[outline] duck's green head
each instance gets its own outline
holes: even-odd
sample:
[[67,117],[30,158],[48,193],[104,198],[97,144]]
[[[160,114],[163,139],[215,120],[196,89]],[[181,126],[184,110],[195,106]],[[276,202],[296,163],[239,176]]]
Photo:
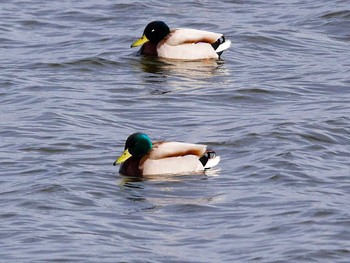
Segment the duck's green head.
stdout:
[[149,41],[152,43],[157,44],[163,39],[170,33],[170,28],[162,21],[153,21],[147,25],[141,38],[140,38],[131,45],[131,47],[136,47],[141,45]]
[[137,133],[130,135],[126,141],[125,145],[125,149],[122,155],[115,161],[113,165],[119,164],[123,162],[124,162],[131,157],[140,158],[147,154],[152,148],[152,144],[151,140],[148,135],[142,133]]

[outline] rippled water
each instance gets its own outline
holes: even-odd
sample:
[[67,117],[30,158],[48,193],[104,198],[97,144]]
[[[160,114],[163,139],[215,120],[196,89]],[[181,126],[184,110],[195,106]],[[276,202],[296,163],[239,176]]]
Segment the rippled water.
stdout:
[[[1,112],[0,139],[1,224],[0,257],[3,262],[45,262],[49,261],[78,262],[348,262],[350,257],[350,8],[349,1],[194,1],[178,1],[174,4],[157,0],[134,3],[113,1],[14,1],[1,3],[0,16],[0,108]],[[137,180],[120,176],[112,163],[121,152],[126,137],[136,131],[147,132],[152,138],[205,143],[218,152],[222,159],[218,168],[207,174]],[[154,19],[162,19],[172,27],[190,27],[224,33],[234,43],[218,62],[178,62],[138,57],[129,46],[142,32],[145,25]]]

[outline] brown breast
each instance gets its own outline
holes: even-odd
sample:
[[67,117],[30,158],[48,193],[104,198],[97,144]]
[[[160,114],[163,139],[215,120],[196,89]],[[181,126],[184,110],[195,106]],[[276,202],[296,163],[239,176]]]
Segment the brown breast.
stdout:
[[145,43],[142,47],[141,52],[141,54],[142,54],[154,56],[157,56],[157,45],[150,42]]

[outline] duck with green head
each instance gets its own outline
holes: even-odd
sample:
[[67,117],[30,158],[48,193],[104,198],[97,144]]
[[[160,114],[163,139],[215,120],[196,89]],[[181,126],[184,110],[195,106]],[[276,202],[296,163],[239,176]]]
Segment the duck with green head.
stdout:
[[130,46],[133,47],[142,46],[140,50],[141,54],[156,56],[169,59],[190,60],[217,59],[219,58],[223,51],[229,48],[231,44],[230,40],[226,40],[223,34],[201,30],[185,28],[179,28],[171,29],[162,21],[153,21],[147,25],[141,37]]
[[220,161],[220,157],[216,155],[214,151],[208,151],[206,145],[177,142],[166,142],[164,141],[152,142],[148,135],[139,132],[131,135],[127,138],[125,145],[125,149],[121,156],[114,162],[114,165],[121,164],[119,172],[122,174],[129,176],[144,176],[149,175],[172,174],[195,173],[202,172],[205,170],[217,165]]

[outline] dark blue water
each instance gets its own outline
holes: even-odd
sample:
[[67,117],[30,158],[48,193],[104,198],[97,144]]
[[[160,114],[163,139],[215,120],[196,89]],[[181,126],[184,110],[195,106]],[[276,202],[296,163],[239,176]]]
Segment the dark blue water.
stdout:
[[[350,251],[350,3],[346,1],[195,1],[122,3],[113,1],[14,1],[1,3],[0,14],[0,121],[0,221],[0,257],[3,262],[301,262],[349,262]],[[135,131],[147,132],[154,140],[173,140],[206,144],[217,151],[222,160],[217,169],[204,175],[169,176],[138,180],[121,176],[112,164],[121,152],[126,138]],[[155,19],[165,20],[170,27],[189,27],[223,33],[232,41],[232,47],[216,62],[179,62],[138,57],[129,45],[140,36],[146,24]]]

